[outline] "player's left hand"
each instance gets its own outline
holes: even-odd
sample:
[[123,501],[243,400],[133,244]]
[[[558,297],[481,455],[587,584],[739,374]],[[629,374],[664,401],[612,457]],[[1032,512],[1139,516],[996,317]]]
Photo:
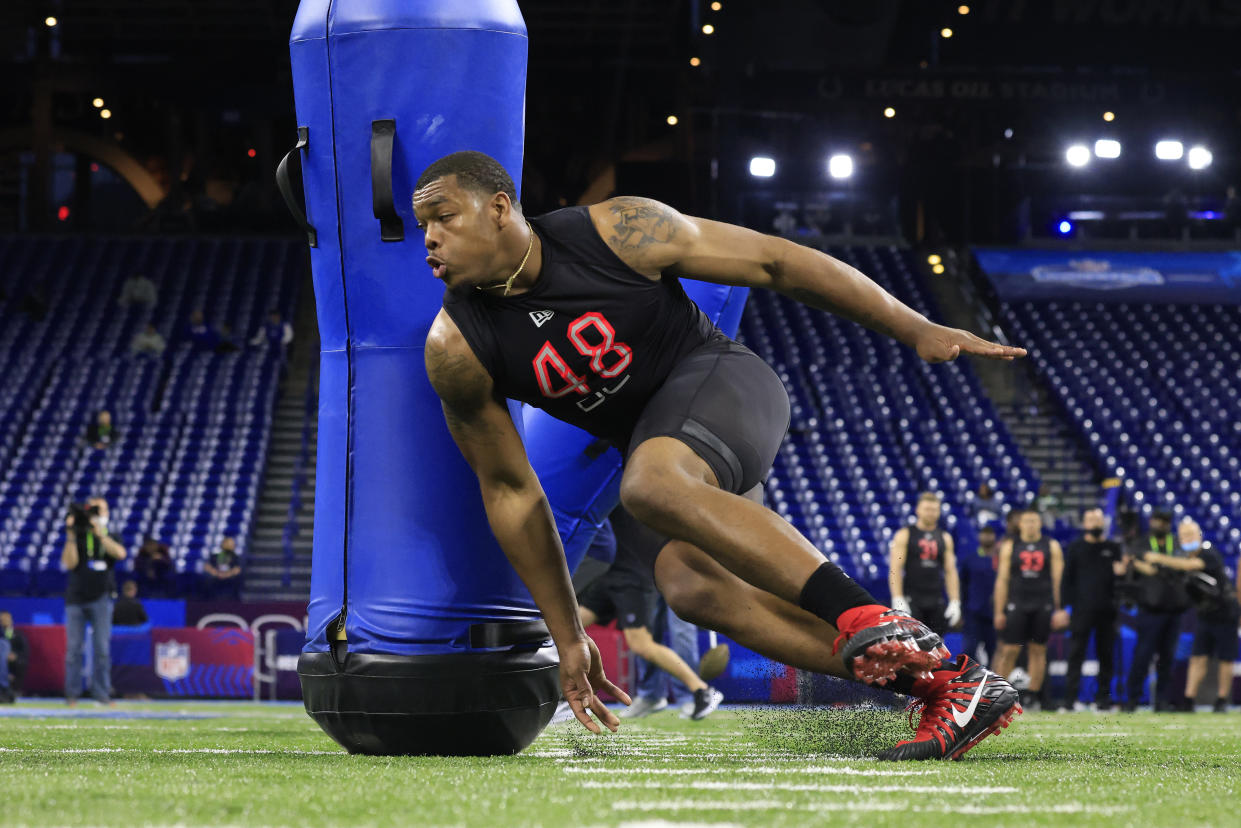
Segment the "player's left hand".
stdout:
[[1002,345],[985,340],[969,332],[932,323],[927,326],[915,342],[915,348],[920,357],[929,362],[936,363],[954,360],[963,353],[1009,361],[1027,354],[1024,348]]
[[953,628],[957,627],[961,620],[962,614],[960,603],[958,600],[953,600],[948,603],[944,613],[944,619],[949,627]]
[[600,653],[594,641],[587,637],[559,649],[561,685],[564,697],[578,721],[593,733],[600,733],[600,727],[590,718],[591,711],[611,732],[616,732],[619,726],[619,718],[610,711],[595,692],[601,689],[628,705],[633,702],[627,694],[607,679],[602,667]]
[[1070,624],[1070,615],[1065,609],[1055,610],[1052,616],[1051,623],[1053,630],[1063,630],[1068,628]]

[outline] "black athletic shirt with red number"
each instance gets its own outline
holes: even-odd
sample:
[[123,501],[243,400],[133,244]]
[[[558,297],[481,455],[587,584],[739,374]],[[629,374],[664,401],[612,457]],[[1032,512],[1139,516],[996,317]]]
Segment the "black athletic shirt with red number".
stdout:
[[678,361],[712,339],[726,339],[670,275],[655,282],[632,270],[608,247],[595,228],[585,206],[562,209],[529,220],[542,243],[542,271],[531,289],[523,294],[503,298],[501,290],[446,291],[443,305],[503,396],[544,409],[553,416],[610,441],[623,450],[644,407]]
[[942,556],[946,546],[946,533],[939,528],[925,532],[915,525],[909,527],[906,551],[904,578],[904,588],[907,595],[917,600],[928,602],[941,602],[944,591],[944,573]]
[[1045,536],[1035,541],[1024,541],[1019,538],[1014,539],[1010,564],[1009,583],[1009,603],[1025,606],[1041,606],[1053,603],[1053,596],[1051,576],[1051,540]]

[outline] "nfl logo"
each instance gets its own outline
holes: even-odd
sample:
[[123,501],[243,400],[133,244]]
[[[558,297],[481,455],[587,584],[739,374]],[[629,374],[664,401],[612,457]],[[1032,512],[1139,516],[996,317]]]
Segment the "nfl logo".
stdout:
[[170,641],[156,644],[155,672],[159,678],[169,681],[177,681],[188,676],[190,667],[190,644],[182,644],[170,639]]

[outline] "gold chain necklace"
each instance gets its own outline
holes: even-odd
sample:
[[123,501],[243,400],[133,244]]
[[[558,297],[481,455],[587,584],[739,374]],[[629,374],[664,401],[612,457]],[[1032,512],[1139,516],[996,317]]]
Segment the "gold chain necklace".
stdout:
[[515,279],[525,267],[533,249],[533,242],[534,236],[533,229],[527,219],[526,223],[530,233],[530,238],[527,250],[519,266],[507,280],[502,284],[497,284],[486,286],[478,286],[477,290],[491,290],[504,287],[503,297],[508,295]]

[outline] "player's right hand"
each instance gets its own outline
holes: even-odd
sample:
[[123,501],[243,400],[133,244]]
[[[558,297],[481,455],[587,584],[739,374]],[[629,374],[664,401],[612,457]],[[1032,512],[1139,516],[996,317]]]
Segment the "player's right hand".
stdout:
[[995,614],[994,624],[995,630],[1004,630],[1006,623],[1006,617],[1003,611]]
[[619,728],[619,718],[611,712],[597,695],[595,690],[604,690],[627,705],[632,703],[629,695],[609,681],[604,673],[597,645],[587,636],[559,648],[561,686],[564,697],[578,721],[587,729],[596,734],[601,732],[599,726],[590,716],[591,712],[614,733]]

